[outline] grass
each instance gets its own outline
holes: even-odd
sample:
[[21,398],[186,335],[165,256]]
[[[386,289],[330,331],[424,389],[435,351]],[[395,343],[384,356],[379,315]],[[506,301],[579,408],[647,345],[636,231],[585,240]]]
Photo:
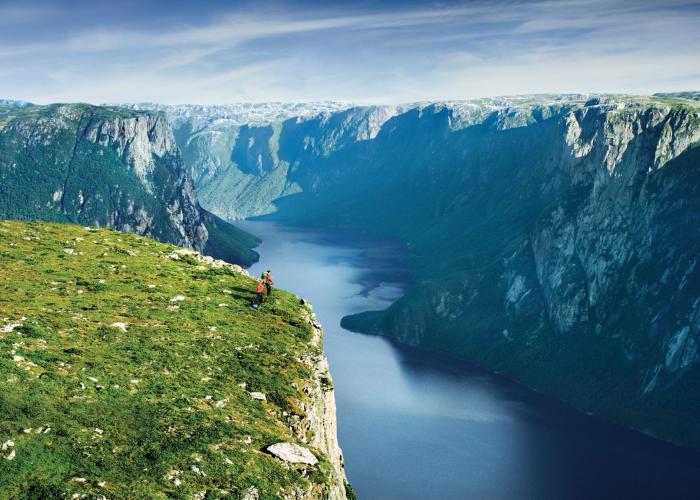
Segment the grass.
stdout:
[[[297,488],[323,490],[330,467],[319,450],[312,450],[321,461],[313,470],[294,469],[260,450],[278,441],[298,442],[285,422],[296,413],[303,419],[304,385],[312,374],[302,359],[312,349],[310,325],[303,320],[298,298],[281,290],[274,291],[274,300],[257,310],[250,307],[255,281],[228,268],[213,268],[191,257],[167,258],[177,247],[110,230],[36,222],[0,221],[0,442],[13,441],[14,459],[7,460],[10,449],[0,452],[0,490],[6,498],[57,498],[104,495],[109,498],[191,498],[206,491],[206,498],[239,497],[252,485],[258,488],[261,498],[276,498]],[[265,392],[268,401],[252,400],[251,391]]]

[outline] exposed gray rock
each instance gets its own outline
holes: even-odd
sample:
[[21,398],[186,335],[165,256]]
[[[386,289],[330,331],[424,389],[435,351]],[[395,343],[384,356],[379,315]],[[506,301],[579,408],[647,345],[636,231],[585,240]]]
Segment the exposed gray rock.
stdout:
[[[202,219],[193,183],[183,168],[178,147],[175,141],[172,130],[167,121],[161,114],[138,114],[134,116],[117,116],[104,120],[90,120],[83,133],[86,139],[99,145],[113,150],[124,159],[147,192],[153,194],[155,190],[153,173],[159,163],[167,165],[171,171],[172,179],[176,184],[164,190],[159,186],[162,192],[170,193],[170,199],[166,200],[166,208],[170,223],[178,235],[178,240],[173,242],[179,245],[203,250],[206,244],[208,233]],[[119,229],[151,236],[153,216],[143,207],[130,203],[128,211],[133,218],[132,222],[127,222]],[[122,215],[117,215],[115,219],[122,219]]]
[[[13,107],[4,118],[0,133],[0,176],[12,195],[0,200],[0,217],[60,220],[98,227],[110,227],[191,248],[233,261],[248,264],[256,260],[256,254],[250,250],[256,243],[256,239],[202,209],[198,201],[194,184],[185,167],[170,124],[163,114],[140,112],[78,104],[62,104],[45,106]],[[72,249],[65,249],[67,254],[77,253]]]
[[12,332],[17,328],[21,327],[23,322],[26,320],[26,317],[22,317],[16,322],[11,322],[1,328],[0,329],[0,333],[8,333]]
[[[298,439],[323,452],[326,458],[333,468],[331,488],[325,493],[326,497],[332,500],[341,500],[346,498],[346,488],[347,478],[345,474],[343,455],[337,439],[337,430],[336,407],[333,386],[327,359],[320,348],[322,347],[323,333],[321,326],[312,310],[311,304],[307,303],[303,309],[303,319],[311,326],[313,335],[310,344],[316,348],[307,354],[303,361],[312,369],[313,377],[311,383],[303,388],[310,402],[298,401],[299,406],[305,411],[305,418],[293,417],[288,417],[288,422]],[[299,498],[308,498],[302,494]]]
[[252,486],[251,486],[247,489],[246,489],[242,497],[242,500],[258,500],[259,498],[259,493],[256,487]]
[[266,449],[269,453],[282,460],[290,463],[299,464],[316,465],[318,461],[311,451],[294,443],[282,442],[268,446]]

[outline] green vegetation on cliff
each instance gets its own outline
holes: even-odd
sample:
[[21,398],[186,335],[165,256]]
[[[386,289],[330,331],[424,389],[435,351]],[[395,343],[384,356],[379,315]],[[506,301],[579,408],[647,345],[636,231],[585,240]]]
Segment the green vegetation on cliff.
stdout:
[[252,250],[260,241],[203,210],[198,203],[193,182],[188,176],[168,122],[161,114],[82,104],[56,104],[45,106],[23,106],[0,105],[0,218],[56,221],[115,228],[207,252],[213,256],[244,265],[251,265],[259,256]]
[[[308,312],[292,294],[275,290],[274,300],[257,310],[250,307],[255,282],[239,268],[201,257],[192,251],[111,230],[38,222],[1,221],[0,226],[0,384],[0,490],[4,498],[66,498],[74,494],[112,498],[218,498],[229,494],[238,499],[255,487],[261,498],[278,498],[300,490],[320,497],[327,490],[332,472],[323,452],[301,442],[291,429],[290,422],[306,422],[309,394],[304,390],[314,373],[306,359],[319,354]],[[276,442],[297,443],[311,449],[320,462],[314,466],[290,465],[260,450]],[[254,392],[265,394],[266,400],[252,398]]]

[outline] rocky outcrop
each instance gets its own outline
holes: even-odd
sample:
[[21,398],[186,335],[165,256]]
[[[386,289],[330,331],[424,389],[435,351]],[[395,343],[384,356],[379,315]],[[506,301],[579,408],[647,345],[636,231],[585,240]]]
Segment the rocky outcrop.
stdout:
[[[130,117],[117,116],[107,119],[89,119],[82,133],[85,139],[115,152],[129,167],[131,172],[136,176],[147,193],[152,195],[158,191],[167,196],[165,207],[169,223],[177,233],[175,244],[203,251],[209,236],[197,200],[194,184],[187,174],[180,158],[180,154],[171,129],[164,116],[156,114],[142,114]],[[141,208],[132,206],[128,209],[134,213],[135,223],[126,222],[118,229],[151,236],[149,225],[154,218]],[[166,179],[156,179],[155,172],[159,165],[168,174]]]
[[317,464],[318,460],[311,451],[295,443],[281,442],[266,447],[266,451],[278,458],[286,462],[294,464],[304,464],[312,466]]
[[[344,469],[343,455],[338,443],[335,398],[328,362],[323,351],[323,331],[310,304],[306,303],[302,311],[302,320],[311,326],[312,334],[309,351],[302,361],[311,369],[311,376],[301,389],[307,399],[297,402],[303,415],[287,415],[287,421],[295,436],[312,448],[321,452],[332,468],[331,479],[328,490],[323,492],[323,498],[331,500],[341,500],[347,498],[346,486],[347,480]],[[308,449],[293,443],[280,442],[266,447],[265,451],[282,460],[291,464],[298,464],[314,466],[318,463],[317,457]],[[249,273],[241,267],[186,249],[180,249],[166,256],[172,260],[179,260],[183,258],[192,258],[204,265],[214,268],[226,268],[238,274],[250,277]],[[318,492],[310,490],[302,493],[296,497],[312,499],[318,497]],[[249,392],[252,399],[266,401],[265,394],[258,392]]]
[[[328,490],[323,497],[332,500],[338,500],[347,498],[347,479],[345,474],[343,456],[337,440],[337,425],[335,399],[331,375],[329,371],[328,362],[323,352],[322,345],[323,332],[321,326],[311,308],[308,304],[304,311],[304,320],[311,325],[313,335],[311,343],[313,349],[308,352],[304,360],[305,364],[312,370],[312,380],[301,389],[307,396],[306,401],[300,401],[299,405],[304,413],[304,417],[294,416],[289,418],[290,426],[295,434],[301,441],[322,452],[332,467],[331,480]],[[305,452],[299,454],[310,458]]]
[[215,269],[226,269],[238,274],[243,275],[247,277],[251,277],[250,273],[239,265],[230,263],[207,255],[203,255],[199,252],[194,250],[184,248],[175,251],[167,256],[168,259],[175,260],[179,260],[182,258],[190,257],[201,263],[199,267],[200,270],[204,270],[206,265],[207,267]]
[[127,111],[120,109],[74,104],[43,106],[8,106],[0,111],[3,116],[3,125],[0,131],[0,176],[3,185],[0,189],[0,217],[10,218],[55,220],[110,227],[191,248],[245,264],[255,262],[257,255],[249,249],[257,244],[257,240],[210,214],[199,205],[194,183],[186,170],[169,123],[162,114]]

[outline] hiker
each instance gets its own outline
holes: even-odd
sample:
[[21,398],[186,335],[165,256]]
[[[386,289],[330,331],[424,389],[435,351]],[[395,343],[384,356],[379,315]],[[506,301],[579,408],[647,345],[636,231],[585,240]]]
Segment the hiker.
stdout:
[[273,279],[270,270],[267,270],[264,283],[267,292],[267,296],[270,297],[272,292],[273,286]]
[[265,302],[265,288],[262,280],[260,278],[257,282],[256,294],[255,304],[254,302],[254,307],[258,307],[260,305]]
[[267,271],[263,271],[260,276],[260,279],[265,287],[266,293],[266,297],[269,293],[269,291],[267,286],[267,282],[269,271],[269,270]]

